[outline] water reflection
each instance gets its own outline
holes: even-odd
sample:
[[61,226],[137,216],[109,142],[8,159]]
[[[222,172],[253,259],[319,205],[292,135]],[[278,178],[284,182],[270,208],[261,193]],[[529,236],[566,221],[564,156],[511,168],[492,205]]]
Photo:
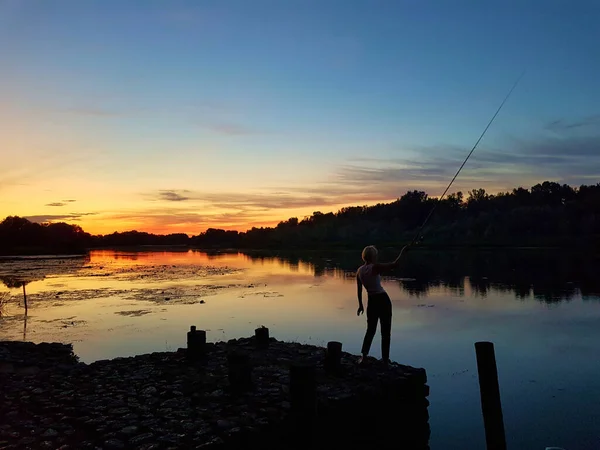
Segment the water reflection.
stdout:
[[[532,250],[494,251],[451,251],[437,252],[417,250],[407,254],[398,273],[402,278],[398,281],[402,290],[413,296],[420,297],[429,295],[432,290],[446,289],[451,295],[464,295],[466,281],[472,294],[485,298],[491,293],[512,293],[520,300],[534,299],[547,304],[570,300],[579,297],[596,299],[600,291],[600,278],[596,276],[600,261],[596,255],[568,252]],[[281,253],[274,254],[254,252],[244,254],[254,261],[275,261],[292,272],[302,267],[319,277],[349,278],[361,263],[355,252],[329,252],[327,259],[317,253]],[[383,250],[382,257],[391,259],[395,255],[389,250]]]

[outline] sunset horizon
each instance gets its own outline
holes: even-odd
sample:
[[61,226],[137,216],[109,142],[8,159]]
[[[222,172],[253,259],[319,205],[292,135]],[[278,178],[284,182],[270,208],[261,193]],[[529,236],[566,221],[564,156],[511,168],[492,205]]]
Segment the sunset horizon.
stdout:
[[[247,232],[253,228],[274,227],[281,222],[294,218],[300,221],[310,217],[317,212],[324,214],[337,213],[345,208],[358,207],[369,207],[379,204],[389,204],[399,199],[409,191],[424,191],[429,199],[439,199],[441,195],[433,195],[423,190],[416,189],[405,192],[394,198],[378,200],[357,204],[338,205],[327,209],[300,209],[288,216],[277,217],[272,220],[268,220],[257,222],[246,222],[235,225],[229,224],[225,221],[221,225],[215,223],[199,229],[188,229],[185,223],[175,225],[169,224],[163,227],[147,228],[143,224],[135,225],[135,220],[126,220],[130,225],[115,226],[113,221],[109,221],[107,226],[104,221],[90,219],[91,227],[85,217],[79,218],[70,218],[66,216],[21,216],[31,222],[40,224],[63,223],[80,226],[84,231],[93,235],[104,235],[134,231],[160,235],[177,234],[185,234],[191,237],[196,236],[210,229],[219,229],[228,231]],[[491,190],[483,188],[488,195],[496,195],[502,193],[511,193],[514,189],[523,188],[529,190],[535,184],[514,186],[512,188]],[[469,197],[469,192],[451,190],[445,195],[447,196],[461,192],[465,202]],[[545,182],[556,182],[552,180],[537,180],[536,185]],[[5,217],[14,216],[20,217],[15,214],[10,214]],[[570,186],[576,189],[580,186]],[[94,228],[96,222],[98,227]]]
[[244,230],[347,207],[389,202],[412,190],[424,190],[430,197],[440,196],[518,75],[526,68],[524,77],[449,192],[482,188],[494,193],[549,180],[576,186],[600,181],[600,117],[593,42],[599,36],[590,15],[554,4],[541,11],[535,6],[482,5],[460,9],[439,1],[426,5],[385,2],[377,9],[364,2],[289,3],[255,2],[150,4],[141,2],[63,3],[0,0],[0,49],[6,68],[0,87],[0,145],[3,161],[0,171],[0,217],[15,215],[39,222],[70,222],[95,235],[135,230],[161,234],[178,233],[197,234],[209,228]]

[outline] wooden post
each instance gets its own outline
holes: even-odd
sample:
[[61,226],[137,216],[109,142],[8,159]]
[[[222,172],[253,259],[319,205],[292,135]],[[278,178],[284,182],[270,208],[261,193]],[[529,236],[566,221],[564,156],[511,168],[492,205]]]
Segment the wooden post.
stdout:
[[317,399],[316,394],[316,368],[314,364],[308,363],[293,363],[290,368],[290,401],[291,411],[297,418],[309,420],[313,418],[316,414]]
[[325,370],[329,372],[339,372],[341,368],[341,363],[342,343],[335,341],[330,341],[327,345],[325,360],[324,362]]
[[227,355],[228,367],[228,377],[230,385],[233,391],[240,392],[248,390],[252,387],[252,381],[250,359],[248,355],[237,351],[232,351]]
[[191,359],[197,359],[205,354],[206,345],[206,332],[203,330],[196,330],[196,326],[191,326],[190,330],[187,334],[187,357]]
[[25,315],[27,315],[28,311],[28,307],[26,293],[26,283],[24,282],[22,283],[24,299]]
[[255,330],[255,334],[256,344],[258,348],[262,348],[263,349],[268,348],[269,344],[269,330],[267,327],[261,326],[263,327],[260,327]]
[[475,344],[481,400],[482,409],[486,438],[487,450],[506,450],[506,444],[502,410],[501,406],[497,368],[493,343],[489,342],[476,342]]

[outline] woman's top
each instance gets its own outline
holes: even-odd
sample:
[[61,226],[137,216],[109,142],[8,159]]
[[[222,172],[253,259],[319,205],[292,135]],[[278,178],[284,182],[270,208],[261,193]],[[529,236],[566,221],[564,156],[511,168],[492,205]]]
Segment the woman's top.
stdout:
[[365,288],[368,294],[375,294],[384,293],[385,291],[381,284],[381,275],[374,270],[374,264],[365,264],[358,268],[358,275],[360,280],[362,284]]

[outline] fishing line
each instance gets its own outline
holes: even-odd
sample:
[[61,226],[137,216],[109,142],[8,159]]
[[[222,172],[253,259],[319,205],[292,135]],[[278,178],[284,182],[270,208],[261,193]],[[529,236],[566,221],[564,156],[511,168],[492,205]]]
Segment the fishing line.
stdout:
[[409,246],[416,242],[422,236],[421,233],[432,215],[436,208],[441,202],[452,185],[467,162],[490,127],[508,99],[526,72],[523,71],[511,88],[479,137],[471,150],[448,185],[440,198],[436,202],[423,223],[409,245]]

